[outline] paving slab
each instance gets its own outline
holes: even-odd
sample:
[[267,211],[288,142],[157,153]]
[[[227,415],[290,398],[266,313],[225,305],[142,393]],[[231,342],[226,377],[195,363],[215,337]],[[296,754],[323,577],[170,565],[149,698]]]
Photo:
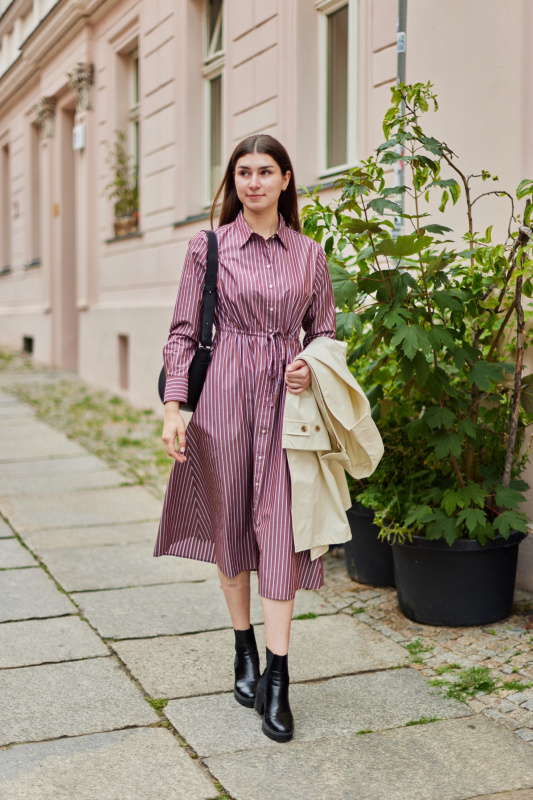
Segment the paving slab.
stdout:
[[0,463],[0,482],[6,478],[18,477],[43,476],[50,476],[63,473],[98,471],[106,469],[106,464],[96,456],[88,454],[84,451],[82,455],[70,455],[47,458],[40,458],[4,463]]
[[162,800],[210,800],[218,793],[200,765],[194,762],[180,745],[170,731],[160,728],[145,728],[88,735],[44,743],[19,745],[0,753],[0,795],[7,800],[109,800]]
[[[190,633],[231,627],[230,619],[214,565],[207,565],[211,570],[211,580],[200,583],[189,583],[131,588],[122,590],[99,592],[75,593],[73,597],[91,623],[102,636],[117,639],[126,639]],[[299,591],[296,596],[294,614],[311,613],[319,614],[336,612],[334,608],[315,592]],[[251,600],[252,623],[261,623],[263,619],[262,609],[256,592],[252,587]],[[185,562],[181,569],[191,570],[193,565],[202,563],[177,559]],[[185,575],[202,575],[186,571]]]
[[19,439],[10,439],[2,442],[0,450],[0,462],[31,460],[35,458],[48,458],[61,456],[80,455],[85,452],[80,445],[68,439],[62,434],[49,430],[48,434],[42,437]]
[[148,493],[144,488],[136,486],[36,495],[30,504],[25,496],[15,497],[0,497],[0,511],[18,533],[47,528],[57,528],[90,525],[97,525],[159,519],[162,508],[161,502]]
[[[425,717],[442,719],[469,716],[473,713],[465,704],[433,694],[421,675],[413,669],[405,669],[331,679],[324,682],[292,685],[290,691],[291,706],[295,721],[294,741],[313,741],[354,735],[363,730],[372,731],[394,728]],[[164,712],[174,726],[201,757],[265,747],[277,747],[276,743],[264,736],[257,715],[244,715],[231,693],[169,701]]]
[[299,742],[211,757],[206,762],[210,770],[235,800],[325,800],[461,800],[483,793],[527,788],[533,785],[533,760],[530,746],[496,723],[484,718],[457,719],[363,735],[308,742]]
[[0,622],[59,616],[77,613],[77,609],[65,594],[60,592],[52,580],[40,567],[39,569],[28,569],[0,571],[0,596],[3,600],[0,604]]
[[[112,647],[151,697],[176,698],[212,694],[231,691],[233,687],[234,632],[230,629],[186,636],[175,636],[131,641],[113,642]],[[313,620],[293,621],[291,636],[290,673],[292,683],[321,679],[347,674],[384,669],[399,665],[405,666],[406,650],[356,619],[340,615],[319,617]],[[265,647],[263,626],[257,626],[255,630],[263,667]]]
[[28,419],[26,420],[35,419],[35,413],[32,408],[24,404],[2,403],[4,404],[0,404],[0,422]]
[[9,538],[13,537],[14,533],[8,524],[0,516],[0,539]]
[[60,662],[99,656],[107,656],[109,652],[106,646],[91,629],[88,624],[75,615],[50,619],[3,623],[0,627],[0,668],[9,668],[27,666],[52,662]]
[[0,539],[0,569],[4,569],[24,567],[31,567],[38,566],[38,562],[27,549],[23,547],[17,539],[13,538]]
[[6,440],[15,439],[22,441],[30,437],[34,438],[49,437],[53,438],[59,436],[63,438],[68,438],[63,433],[40,421],[36,418],[33,419],[13,420],[8,423],[0,424],[0,442],[4,443]]
[[43,494],[100,488],[113,487],[132,484],[136,482],[133,477],[128,478],[111,469],[88,471],[66,471],[59,474],[45,474],[29,476],[0,477],[0,496],[19,495],[32,495]]
[[157,522],[154,526],[154,540],[149,543],[57,549],[44,552],[42,558],[50,571],[66,591],[75,591],[96,590],[169,583],[197,581],[212,579],[217,575],[216,565],[210,563],[167,556],[154,559],[153,553],[157,529]]
[[49,550],[72,548],[82,548],[100,545],[117,545],[149,542],[155,544],[158,526],[157,519],[145,522],[120,524],[105,526],[90,526],[39,530],[24,534],[24,540],[33,551],[40,555]]
[[112,657],[106,657],[0,671],[0,695],[2,702],[0,709],[0,745],[30,741],[34,741],[99,732],[132,726],[148,725],[160,719],[136,687]]

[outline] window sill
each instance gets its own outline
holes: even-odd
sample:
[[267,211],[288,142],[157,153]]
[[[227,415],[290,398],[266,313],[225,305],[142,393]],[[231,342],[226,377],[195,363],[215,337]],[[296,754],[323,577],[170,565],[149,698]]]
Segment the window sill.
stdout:
[[144,237],[144,231],[136,231],[120,236],[116,236],[105,240],[105,243],[108,244],[135,238]]
[[10,274],[12,272],[12,268],[10,266],[6,266],[0,269],[0,276],[2,276]]
[[210,212],[203,212],[198,214],[189,216],[184,219],[176,221],[171,225],[175,228],[181,227],[191,223],[204,220],[210,218]]
[[24,265],[24,269],[27,270],[35,268],[40,267],[42,262],[41,258],[35,258],[30,261],[25,263]]

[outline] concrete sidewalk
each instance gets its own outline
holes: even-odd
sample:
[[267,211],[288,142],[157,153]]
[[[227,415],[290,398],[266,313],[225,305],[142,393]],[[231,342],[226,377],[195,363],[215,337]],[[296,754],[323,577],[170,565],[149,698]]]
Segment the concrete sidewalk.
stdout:
[[[339,611],[318,592],[299,592],[296,605],[290,663],[296,733],[293,742],[279,746],[262,735],[259,715],[238,705],[232,697],[233,633],[213,565],[152,555],[161,503],[57,431],[38,421],[30,407],[0,392],[0,714],[0,797],[4,800],[210,800],[230,796],[238,800],[461,800],[484,797],[533,800],[533,747],[491,719],[432,691],[420,673],[408,665],[405,648],[351,614]],[[262,649],[264,642],[259,601],[254,597],[253,615]]]

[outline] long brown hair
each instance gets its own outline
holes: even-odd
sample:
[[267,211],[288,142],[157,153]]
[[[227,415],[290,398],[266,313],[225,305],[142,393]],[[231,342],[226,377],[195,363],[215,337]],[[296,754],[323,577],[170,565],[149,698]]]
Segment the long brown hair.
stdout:
[[283,145],[273,137],[267,134],[256,134],[248,137],[236,146],[230,158],[221,184],[213,201],[210,218],[212,229],[217,204],[222,193],[223,197],[222,206],[219,218],[219,227],[235,220],[243,206],[237,195],[235,184],[234,174],[237,162],[243,156],[254,153],[262,153],[271,156],[279,166],[283,176],[290,170],[291,176],[288,186],[281,194],[278,201],[278,210],[288,227],[301,232],[300,216],[298,206],[297,193],[293,167],[289,156]]

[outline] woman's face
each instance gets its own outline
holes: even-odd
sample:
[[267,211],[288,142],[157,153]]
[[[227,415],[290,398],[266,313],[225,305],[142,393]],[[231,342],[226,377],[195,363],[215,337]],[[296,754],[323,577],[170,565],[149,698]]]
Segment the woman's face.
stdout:
[[238,159],[234,173],[235,185],[238,197],[245,208],[256,213],[263,213],[277,207],[279,197],[282,191],[288,186],[291,175],[290,171],[283,175],[277,162],[269,155],[261,153],[251,153]]

